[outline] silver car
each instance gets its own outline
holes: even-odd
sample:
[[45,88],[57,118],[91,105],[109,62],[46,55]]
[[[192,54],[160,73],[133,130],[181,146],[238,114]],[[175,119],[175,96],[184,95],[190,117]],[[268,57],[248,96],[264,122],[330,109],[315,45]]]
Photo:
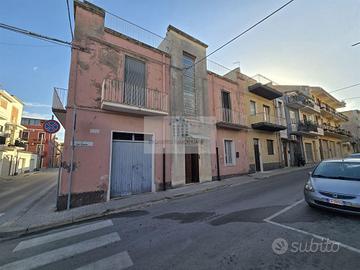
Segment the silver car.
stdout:
[[304,193],[306,202],[311,206],[320,207],[355,214],[360,214],[360,159],[352,158],[354,159],[348,158],[346,159],[322,161],[312,172],[304,187]]

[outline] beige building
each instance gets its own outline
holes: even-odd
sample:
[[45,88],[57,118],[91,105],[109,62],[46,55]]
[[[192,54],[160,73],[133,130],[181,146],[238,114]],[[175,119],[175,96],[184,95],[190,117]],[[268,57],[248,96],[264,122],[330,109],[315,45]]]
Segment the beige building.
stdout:
[[340,126],[348,121],[348,116],[335,110],[345,106],[344,102],[338,100],[320,87],[305,86],[297,85],[276,85],[275,88],[284,93],[284,99],[286,106],[286,115],[288,130],[288,135],[291,142],[290,147],[291,165],[300,165],[302,161],[306,163],[316,163],[323,159],[336,158],[340,158],[349,154],[352,150],[350,146],[351,138],[351,134]]
[[29,152],[25,151],[25,145],[21,140],[21,132],[26,128],[21,125],[21,117],[23,110],[23,103],[18,98],[4,90],[0,90],[0,175],[3,176],[13,175],[32,171],[36,168],[37,160],[37,156]]
[[351,143],[352,149],[354,152],[359,153],[360,151],[360,110],[351,110],[347,111],[344,111],[341,113],[348,117],[348,121],[343,123],[341,123],[341,127],[351,133],[352,137]]
[[345,107],[345,102],[339,100],[334,97],[326,91],[320,87],[310,87],[310,93],[313,98],[318,106],[320,106],[320,117],[316,118],[316,122],[324,131],[324,135],[319,138],[320,152],[321,159],[337,158],[341,158],[349,155],[352,151],[350,146],[351,138],[351,133],[341,127],[342,124],[348,121],[348,117],[344,114],[337,111],[337,109]]

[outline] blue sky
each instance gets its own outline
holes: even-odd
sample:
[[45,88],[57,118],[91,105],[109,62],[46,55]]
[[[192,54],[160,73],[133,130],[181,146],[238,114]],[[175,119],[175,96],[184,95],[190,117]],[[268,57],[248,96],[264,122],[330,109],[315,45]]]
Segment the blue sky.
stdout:
[[[360,0],[297,0],[267,21],[210,58],[230,68],[238,66],[233,62],[240,62],[242,72],[251,76],[259,73],[281,84],[298,84],[322,86],[329,91],[360,82],[360,46],[350,47],[354,43],[360,41]],[[90,0],[94,3],[124,18],[134,22],[164,36],[168,24],[172,24],[208,44],[211,51],[286,2],[278,0],[242,0],[216,1],[208,0],[156,1]],[[0,87],[16,95],[26,103],[25,114],[36,116],[51,117],[52,90],[54,86],[67,88],[70,58],[70,49],[48,43],[15,33],[0,29]],[[14,0],[1,2],[0,22],[12,25],[65,40],[71,40],[67,17],[65,0],[47,0],[27,1]],[[119,31],[126,29],[137,37],[140,32],[128,26],[124,28],[123,22],[107,16],[107,25]],[[339,99],[360,96],[360,86],[333,94]],[[349,100],[347,109],[360,108],[360,99]]]

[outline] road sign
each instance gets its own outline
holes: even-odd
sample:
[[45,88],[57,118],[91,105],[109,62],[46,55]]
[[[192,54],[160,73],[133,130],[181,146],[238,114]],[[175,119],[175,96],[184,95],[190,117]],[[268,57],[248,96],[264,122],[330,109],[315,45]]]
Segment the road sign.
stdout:
[[60,129],[60,123],[58,121],[54,120],[48,120],[44,122],[43,127],[44,131],[48,133],[55,133],[59,131]]

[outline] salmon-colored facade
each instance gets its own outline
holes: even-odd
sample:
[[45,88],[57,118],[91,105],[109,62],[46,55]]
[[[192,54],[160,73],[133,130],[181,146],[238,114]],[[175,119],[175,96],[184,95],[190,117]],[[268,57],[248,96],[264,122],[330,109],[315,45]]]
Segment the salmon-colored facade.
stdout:
[[[166,53],[156,49],[104,27],[105,12],[101,9],[88,3],[83,3],[75,1],[75,31],[74,44],[86,47],[86,51],[72,49],[70,76],[65,115],[58,114],[66,129],[64,147],[63,167],[58,204],[58,209],[66,208],[69,190],[71,190],[71,207],[97,202],[105,201],[110,198],[110,187],[112,137],[114,132],[132,133],[140,134],[144,133],[152,135],[154,146],[152,162],[152,191],[159,189],[165,179],[170,173],[169,168],[164,168],[162,140],[166,134],[164,122],[160,120],[153,121],[151,127],[144,130],[146,116],[167,116],[169,108],[168,101],[170,80],[169,71],[170,58]],[[143,62],[145,67],[146,89],[147,100],[143,110],[126,104],[119,98],[118,94],[125,79],[125,61],[127,57]],[[150,94],[155,98],[149,104]]]
[[[247,118],[245,113],[244,94],[244,89],[239,85],[237,81],[216,74],[208,71],[209,103],[211,113],[214,117],[216,125],[216,147],[217,149],[212,157],[212,174],[214,179],[228,177],[248,173],[249,168],[248,157],[248,153],[246,137],[248,128],[247,123]],[[232,154],[234,156],[227,160],[225,147],[226,141],[229,142],[232,148]],[[225,97],[229,100],[229,104],[224,104]]]

